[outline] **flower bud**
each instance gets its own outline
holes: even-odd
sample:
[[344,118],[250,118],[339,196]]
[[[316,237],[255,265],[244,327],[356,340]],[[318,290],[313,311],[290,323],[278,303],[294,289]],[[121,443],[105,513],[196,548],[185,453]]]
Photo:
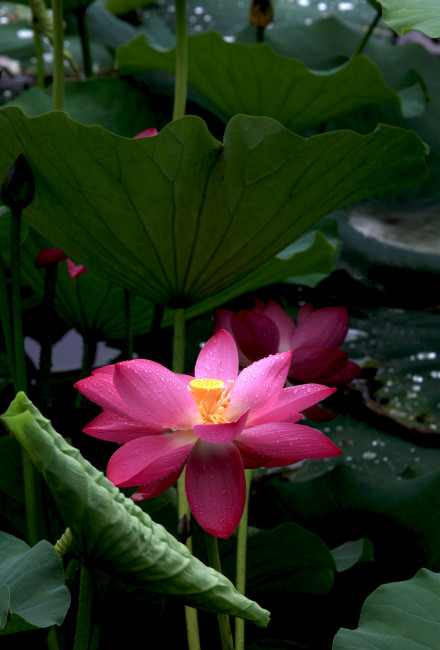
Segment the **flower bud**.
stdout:
[[271,0],[251,0],[251,4],[249,16],[249,20],[252,25],[256,27],[265,27],[272,22],[274,17],[274,13],[272,4]]
[[21,211],[33,201],[35,193],[35,185],[33,173],[24,155],[21,153],[6,174],[3,181],[1,191],[1,199],[3,203],[14,211]]
[[185,513],[178,523],[177,528],[178,538],[181,543],[185,544],[188,539],[192,534],[192,528],[191,521]]

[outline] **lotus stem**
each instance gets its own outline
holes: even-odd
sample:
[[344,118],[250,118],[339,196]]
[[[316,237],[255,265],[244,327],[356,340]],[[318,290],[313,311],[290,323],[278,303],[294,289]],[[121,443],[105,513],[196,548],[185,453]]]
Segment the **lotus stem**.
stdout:
[[128,291],[124,289],[124,299],[125,319],[126,341],[126,359],[129,360],[133,359],[133,324],[132,301],[132,294]]
[[[79,379],[82,379],[90,375],[94,362],[96,354],[96,349],[97,345],[95,340],[90,341],[83,338],[83,345],[82,364]],[[75,402],[75,407],[77,408],[82,406],[84,402],[84,396],[78,391]]]
[[15,367],[14,350],[11,323],[11,314],[8,291],[4,269],[3,259],[0,250],[0,315],[5,343],[9,369],[14,387],[16,386],[16,378]]
[[[222,650],[234,650],[234,644],[230,625],[229,616],[224,614],[217,614],[222,646]],[[221,565],[217,538],[206,532],[205,536],[209,565],[218,572],[222,574]]]
[[64,110],[64,62],[63,19],[63,13],[62,0],[52,0],[53,28],[53,110]]
[[[174,311],[173,355],[172,370],[178,373],[183,373],[185,365],[185,310],[177,307]],[[198,625],[197,610],[191,607],[185,606],[185,615],[187,631],[187,637],[189,650],[201,650]],[[177,481],[177,494],[178,522],[185,515],[190,519],[190,510],[185,489],[185,470]],[[192,541],[190,536],[186,542],[187,549],[192,553]]]
[[173,121],[183,116],[185,112],[187,97],[188,56],[187,53],[187,23],[186,0],[175,0],[176,18],[176,59],[175,82],[174,102],[173,111]]
[[34,39],[35,51],[37,63],[37,80],[36,84],[39,89],[44,89],[44,83],[45,79],[44,66],[43,52],[41,40],[41,35],[37,25],[37,19],[32,8],[32,27],[34,35]]
[[44,270],[45,276],[45,281],[43,303],[43,310],[45,314],[47,325],[45,331],[44,337],[41,343],[39,370],[39,384],[40,401],[42,406],[49,406],[50,402],[50,387],[52,360],[52,353],[53,333],[51,325],[53,321],[55,299],[57,268],[57,263],[47,265]]
[[77,621],[74,641],[73,650],[83,650],[89,647],[89,641],[90,637],[92,620],[93,586],[91,575],[89,570],[82,562],[80,574],[80,583],[78,601]]
[[380,9],[370,24],[366,32],[362,38],[355,51],[352,56],[356,56],[361,54],[366,46],[372,34],[374,29],[380,20],[382,13]]
[[[245,595],[246,577],[247,534],[248,524],[248,516],[250,489],[252,478],[252,469],[245,470],[246,484],[246,499],[245,506],[242,517],[237,530],[237,546],[236,569],[236,588],[241,594]],[[244,650],[245,630],[245,621],[241,618],[235,618],[235,640],[236,650]]]
[[89,32],[86,13],[87,7],[83,5],[77,8],[74,12],[77,20],[78,32],[80,37],[83,59],[83,65],[85,77],[88,78],[93,75],[93,66]]

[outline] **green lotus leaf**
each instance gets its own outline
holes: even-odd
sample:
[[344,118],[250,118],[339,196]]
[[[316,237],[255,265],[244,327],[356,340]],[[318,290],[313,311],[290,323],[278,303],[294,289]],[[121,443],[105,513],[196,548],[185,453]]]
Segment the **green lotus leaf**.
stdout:
[[154,591],[183,597],[188,604],[201,609],[242,617],[264,627],[268,623],[269,613],[236,591],[231,582],[222,575],[202,563],[160,525],[156,523],[132,501],[124,496],[105,476],[82,457],[79,451],[68,444],[53,428],[23,393],[19,393],[2,418],[4,424],[26,450],[44,477],[57,503],[61,515],[71,529],[84,557],[129,583]]
[[369,650],[422,650],[437,647],[440,631],[440,575],[422,568],[411,580],[381,585],[366,600],[363,607],[358,628],[354,630],[341,628],[334,639],[333,650],[352,650],[356,649]]
[[[359,55],[337,69],[327,72],[314,72],[307,69],[304,63],[286,58],[277,54],[267,44],[226,43],[216,31],[188,37],[188,81],[196,92],[207,101],[217,114],[227,120],[240,113],[272,117],[291,130],[302,132],[357,109],[374,104],[384,105],[395,110],[400,111],[400,101],[396,93],[385,84],[376,66],[367,58]],[[126,45],[120,46],[117,51],[116,64],[124,75],[154,70],[175,73],[175,49],[164,52],[151,47],[142,33]],[[216,70],[215,79],[211,71]]]
[[64,575],[62,565],[58,554],[48,541],[43,540],[31,548],[23,541],[4,532],[0,532],[0,629],[4,628],[7,623],[8,614],[16,614],[29,623],[38,627],[48,627],[55,624],[60,625],[64,619],[70,604],[70,594],[64,583]]
[[342,206],[423,180],[426,170],[423,144],[414,133],[385,126],[366,136],[347,131],[333,132],[306,139],[292,133],[270,118],[235,116],[227,126],[223,145],[212,137],[201,119],[189,115],[172,123],[154,138],[125,139],[97,127],[87,127],[70,120],[64,113],[56,112],[28,119],[17,108],[6,108],[0,112],[0,174],[5,172],[22,151],[34,171],[37,189],[35,200],[24,213],[29,224],[69,256],[124,288],[143,297],[170,306],[182,306],[203,301],[239,281],[289,245],[325,215]]
[[440,36],[440,7],[437,0],[379,0],[383,8],[383,19],[391,28],[400,34],[403,34],[413,29],[419,30],[423,32],[428,36],[432,38],[436,38]]

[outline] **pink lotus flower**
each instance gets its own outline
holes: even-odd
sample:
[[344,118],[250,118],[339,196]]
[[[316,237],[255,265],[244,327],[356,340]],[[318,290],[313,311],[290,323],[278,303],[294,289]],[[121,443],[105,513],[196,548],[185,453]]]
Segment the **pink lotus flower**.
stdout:
[[75,278],[79,275],[87,271],[86,267],[82,265],[78,265],[68,258],[64,252],[57,248],[46,248],[44,249],[40,249],[35,264],[37,268],[62,261],[66,259],[68,271],[71,277]]
[[361,369],[356,363],[348,360],[346,352],[338,349],[345,339],[349,325],[348,313],[344,307],[330,307],[316,310],[309,304],[304,305],[298,310],[297,325],[278,303],[272,300],[265,306],[262,301],[256,300],[252,311],[242,311],[234,312],[223,309],[216,309],[214,332],[224,329],[230,332],[236,341],[240,357],[240,364],[243,368],[255,361],[268,355],[289,350],[293,351],[288,376],[296,381],[303,382],[316,381],[330,386],[350,381],[358,375]]
[[216,537],[227,538],[235,530],[242,516],[246,495],[244,468],[285,466],[307,458],[318,458],[338,455],[342,451],[319,431],[296,423],[301,419],[300,411],[329,396],[336,389],[314,384],[284,388],[292,352],[285,352],[259,360],[238,374],[238,352],[233,339],[227,331],[220,331],[208,341],[199,354],[195,369],[195,377],[173,373],[158,363],[140,359],[122,362],[96,370],[92,374],[75,385],[81,393],[101,406],[105,410],[83,430],[88,434],[103,439],[123,443],[110,459],[107,472],[108,478],[119,487],[140,486],[131,498],[138,500],[153,497],[165,491],[176,481],[186,464],[185,482],[189,504],[195,518],[204,529]]

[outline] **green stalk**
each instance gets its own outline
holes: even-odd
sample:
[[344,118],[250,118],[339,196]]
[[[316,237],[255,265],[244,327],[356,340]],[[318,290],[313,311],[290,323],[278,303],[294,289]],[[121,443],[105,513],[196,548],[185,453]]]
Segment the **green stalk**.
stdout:
[[64,110],[64,63],[63,20],[63,13],[62,0],[52,0],[53,30],[53,110]]
[[[174,313],[173,352],[173,357],[172,368],[173,372],[180,373],[184,373],[185,349],[185,309],[177,308]],[[187,637],[189,650],[200,650],[200,643],[197,614],[197,610],[191,607],[185,606],[185,615],[187,631]],[[185,489],[185,470],[177,481],[177,496],[178,522],[185,514],[190,520],[190,510]],[[192,553],[192,541],[190,536],[185,544]]]
[[12,315],[12,332],[14,347],[14,354],[16,375],[17,379],[15,387],[16,392],[23,391],[27,393],[26,362],[25,361],[24,342],[22,324],[21,301],[20,272],[20,242],[21,210],[11,210],[11,244],[10,248],[11,254]]
[[47,644],[48,650],[59,650],[60,648],[58,641],[58,637],[57,633],[56,628],[55,626],[52,626],[49,631],[46,642]]
[[159,303],[155,303],[152,320],[150,328],[149,337],[148,342],[146,348],[146,358],[155,360],[156,350],[157,340],[160,333],[164,310],[164,306]]
[[[96,341],[87,341],[83,337],[83,345],[82,364],[79,379],[82,379],[90,375],[96,355]],[[78,390],[76,397],[75,404],[75,408],[80,408],[85,401],[84,397]]]
[[81,566],[77,618],[73,650],[86,650],[89,646],[89,641],[91,632],[93,595],[93,585],[90,572],[83,562]]
[[78,31],[80,38],[83,57],[83,64],[85,76],[87,78],[91,77],[93,73],[92,56],[91,51],[89,31],[88,26],[86,12],[87,6],[80,6],[74,11],[77,21]]
[[41,34],[38,28],[37,22],[38,20],[32,11],[32,26],[34,35],[34,39],[35,51],[37,63],[37,80],[36,84],[39,89],[44,89],[44,82],[45,78],[44,67],[43,53],[41,39]]
[[[244,511],[237,531],[237,546],[236,569],[236,588],[241,594],[245,595],[246,577],[246,564],[247,542],[248,515],[249,503],[249,496],[252,477],[252,469],[245,470],[246,482],[246,499]],[[236,617],[235,622],[235,640],[236,650],[244,650],[245,628],[245,623],[244,619]]]
[[261,43],[264,42],[264,37],[265,27],[260,25],[256,27],[256,41],[257,43]]
[[57,263],[47,265],[44,270],[45,276],[45,281],[43,303],[43,311],[47,324],[41,345],[39,367],[39,384],[40,402],[42,406],[49,406],[50,402],[50,385],[52,361],[52,349],[53,337],[52,324],[54,316],[55,295],[56,287]]
[[[16,392],[23,391],[27,393],[26,367],[22,321],[20,275],[20,241],[21,209],[11,208],[11,273],[12,295],[12,332],[15,366],[16,382],[14,387]],[[39,530],[38,503],[41,503],[41,484],[37,473],[27,452],[22,448],[21,452],[27,529],[28,542],[32,546],[38,542],[40,538]]]
[[356,56],[361,54],[367,44],[374,29],[380,20],[382,13],[380,9],[376,14],[375,18],[373,20],[370,24],[366,32],[362,38],[355,51],[352,56]]
[[[230,625],[229,616],[222,614],[217,614],[222,646],[222,650],[234,650],[234,647],[231,629]],[[222,574],[217,538],[205,532],[205,538],[209,562],[209,565],[218,572]]]
[[187,23],[186,0],[175,0],[176,18],[176,70],[173,115],[173,121],[183,116],[185,112],[187,97],[187,77],[188,73],[187,50]]
[[133,325],[132,302],[132,294],[128,291],[124,289],[124,304],[125,312],[126,346],[126,359],[129,360],[133,359]]
[[16,385],[16,378],[15,367],[14,350],[11,323],[11,315],[8,291],[2,255],[0,249],[0,317],[2,325],[5,342],[8,364],[14,388]]

